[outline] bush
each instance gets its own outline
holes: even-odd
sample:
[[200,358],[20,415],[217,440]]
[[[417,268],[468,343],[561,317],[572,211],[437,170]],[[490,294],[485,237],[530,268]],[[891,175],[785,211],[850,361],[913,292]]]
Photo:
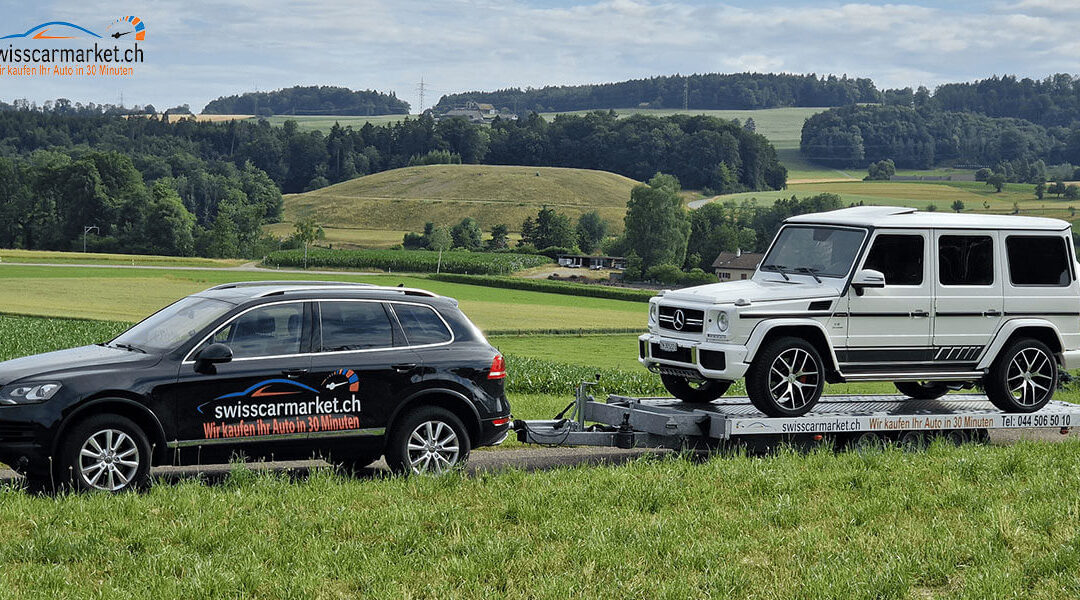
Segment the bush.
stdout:
[[682,279],[684,275],[680,268],[674,265],[668,264],[660,264],[649,268],[645,274],[645,279],[659,282],[664,284],[673,285],[679,283]]
[[986,182],[991,175],[993,173],[991,169],[987,168],[981,168],[976,171],[975,176],[976,181]]
[[700,268],[695,268],[683,275],[679,283],[683,286],[693,286],[720,282],[718,278],[715,274],[707,273]]
[[403,242],[403,247],[409,249],[421,249],[426,247],[427,241],[423,235],[415,232],[409,232],[404,235]]
[[[330,250],[314,248],[309,251],[307,264],[310,268],[379,269],[402,272],[434,273],[439,260],[439,253],[422,250]],[[441,270],[450,273],[469,273],[494,275],[507,274],[523,269],[551,264],[547,257],[537,255],[501,253],[481,253],[448,251],[442,253]],[[288,250],[270,253],[263,262],[269,267],[301,267],[305,264],[303,250]]]
[[510,289],[515,289],[540,292],[641,302],[646,302],[655,295],[655,291],[590,284],[582,284],[560,281],[499,276],[448,274],[430,274],[429,279],[447,282]]

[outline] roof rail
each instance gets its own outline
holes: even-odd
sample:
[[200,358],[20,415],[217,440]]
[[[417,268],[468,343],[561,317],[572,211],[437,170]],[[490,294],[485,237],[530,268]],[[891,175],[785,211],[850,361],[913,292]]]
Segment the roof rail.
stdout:
[[[391,286],[381,286],[370,284],[360,286],[367,291],[389,292],[398,293],[408,296],[416,296],[436,298],[440,296],[430,291],[417,288],[411,288]],[[286,293],[309,291],[313,289],[324,290],[333,290],[337,289],[344,290],[355,289],[357,285],[332,286],[334,285],[322,286],[309,286],[302,285],[298,286],[290,286],[290,288],[273,290],[263,293],[258,297],[264,297],[272,295],[282,295]]]
[[309,286],[314,287],[318,286],[341,287],[378,287],[373,284],[354,282],[326,281],[313,280],[266,280],[262,281],[253,281],[235,282],[222,284],[209,288],[206,291],[231,289],[248,287],[271,286]]

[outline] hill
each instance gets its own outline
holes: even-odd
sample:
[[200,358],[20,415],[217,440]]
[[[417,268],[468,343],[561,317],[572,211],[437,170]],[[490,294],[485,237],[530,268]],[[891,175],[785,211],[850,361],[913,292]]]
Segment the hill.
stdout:
[[585,212],[595,210],[611,223],[614,231],[621,231],[626,204],[636,180],[609,172],[569,168],[474,165],[432,165],[396,169],[365,176],[310,192],[285,196],[284,220],[291,223],[300,217],[311,215],[328,230],[328,241],[347,240],[347,230],[421,231],[425,222],[450,225],[469,215],[477,220],[486,232],[495,224],[507,224],[512,231],[519,231],[522,221],[535,214],[545,204],[575,218]]
[[203,110],[202,114],[244,114],[267,115],[276,114],[359,115],[408,114],[409,104],[397,98],[393,93],[385,94],[374,90],[354,91],[344,87],[324,86],[296,86],[269,92],[251,92],[219,98],[208,103]]

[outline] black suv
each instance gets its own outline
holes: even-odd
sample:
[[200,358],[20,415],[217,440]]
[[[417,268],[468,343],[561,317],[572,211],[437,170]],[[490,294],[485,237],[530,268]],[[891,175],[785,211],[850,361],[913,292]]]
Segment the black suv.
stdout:
[[395,472],[443,472],[466,460],[471,448],[500,443],[508,431],[510,409],[504,393],[505,361],[450,299],[422,290],[329,282],[249,282],[219,285],[168,306],[107,343],[0,362],[0,460],[34,480],[53,481],[79,489],[123,490],[145,484],[151,464],[193,465],[228,461],[233,455],[284,460],[320,457],[354,468],[367,465],[384,455]]

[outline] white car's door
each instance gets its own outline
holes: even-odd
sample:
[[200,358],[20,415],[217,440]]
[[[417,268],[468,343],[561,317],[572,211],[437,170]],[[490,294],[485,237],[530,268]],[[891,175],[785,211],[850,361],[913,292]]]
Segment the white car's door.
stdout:
[[930,257],[930,231],[881,229],[875,231],[867,253],[857,269],[874,269],[885,274],[885,287],[881,288],[849,289],[847,296],[848,321],[846,347],[838,350],[838,358],[845,373],[885,368],[892,370],[910,370],[931,360],[932,310],[933,279]]
[[945,365],[972,366],[998,329],[1003,319],[1003,262],[1000,251],[1000,232],[992,230],[942,230],[934,230],[934,244],[937,270],[935,285],[935,321],[933,337],[935,363]]

